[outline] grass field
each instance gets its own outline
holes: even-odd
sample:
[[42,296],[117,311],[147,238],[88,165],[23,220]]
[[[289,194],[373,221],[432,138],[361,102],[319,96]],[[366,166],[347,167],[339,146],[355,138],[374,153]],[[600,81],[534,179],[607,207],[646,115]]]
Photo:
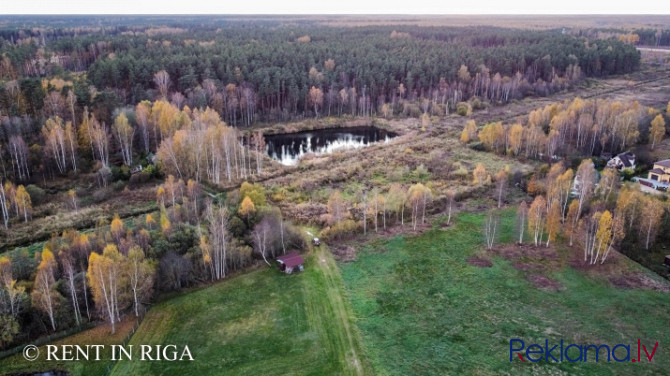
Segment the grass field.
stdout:
[[194,358],[192,362],[159,362],[119,361],[113,370],[112,375],[361,375],[370,374],[368,365],[363,359],[358,335],[345,299],[339,269],[327,250],[319,248],[308,256],[305,272],[292,275],[283,275],[273,268],[265,268],[234,277],[222,283],[160,303],[153,307],[129,343],[136,346],[143,344],[175,344],[181,347],[187,344]]
[[[666,344],[670,342],[670,295],[647,290],[620,290],[610,286],[606,280],[595,278],[567,266],[550,273],[550,277],[563,285],[562,291],[549,292],[536,289],[509,261],[490,255],[493,265],[489,268],[473,267],[465,259],[482,251],[481,226],[483,214],[463,214],[457,217],[456,225],[445,230],[435,229],[414,238],[395,237],[389,240],[379,240],[363,249],[356,262],[341,265],[343,278],[362,334],[363,344],[375,375],[566,375],[570,374],[593,375],[666,375],[670,366]],[[511,338],[521,338],[527,343],[544,343],[545,338],[556,345],[562,337],[566,343],[597,344],[636,344],[638,338],[650,345],[659,340],[659,348],[652,364],[618,363],[558,363],[509,361],[509,342]],[[503,240],[510,241],[514,219],[512,212],[505,212],[502,221]]]

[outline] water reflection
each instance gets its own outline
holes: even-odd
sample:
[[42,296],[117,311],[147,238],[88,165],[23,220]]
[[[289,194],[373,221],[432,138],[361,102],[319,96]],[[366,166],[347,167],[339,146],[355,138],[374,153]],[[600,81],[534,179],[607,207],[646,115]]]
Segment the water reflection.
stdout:
[[313,153],[319,155],[332,153],[337,150],[362,148],[377,142],[387,142],[396,136],[394,133],[381,129],[370,126],[365,127],[334,128],[276,135],[269,135],[265,137],[266,145],[266,150],[269,156],[274,159],[285,165],[296,165],[301,157],[309,153]]

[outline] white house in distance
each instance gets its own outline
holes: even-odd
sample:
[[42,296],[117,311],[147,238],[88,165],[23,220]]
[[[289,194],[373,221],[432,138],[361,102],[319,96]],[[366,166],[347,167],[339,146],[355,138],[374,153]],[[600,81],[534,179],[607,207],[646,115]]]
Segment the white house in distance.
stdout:
[[615,168],[619,171],[621,171],[628,168],[634,171],[636,166],[635,163],[635,155],[631,152],[627,151],[619,154],[610,159],[607,163],[607,168]]

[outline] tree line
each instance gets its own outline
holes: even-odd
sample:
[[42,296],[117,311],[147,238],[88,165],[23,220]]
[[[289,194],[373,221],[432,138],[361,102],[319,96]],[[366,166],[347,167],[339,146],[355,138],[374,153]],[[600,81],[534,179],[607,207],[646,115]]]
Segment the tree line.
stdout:
[[619,101],[607,99],[576,99],[548,105],[543,108],[532,111],[524,123],[504,124],[500,122],[486,124],[479,130],[474,121],[467,122],[461,134],[461,142],[466,143],[478,141],[488,150],[503,154],[533,158],[555,158],[576,155],[586,157],[607,153],[614,154],[628,150],[646,138],[652,148],[661,141],[666,132],[664,117],[657,109],[643,107],[636,101]]
[[[165,95],[192,108],[212,107],[231,125],[248,124],[256,119],[270,121],[295,116],[378,113],[385,103],[398,114],[404,110],[396,104],[405,100],[416,101],[422,107],[425,100],[438,111],[454,110],[458,102],[476,97],[495,102],[503,102],[529,95],[545,95],[564,88],[582,76],[600,76],[634,71],[639,65],[639,54],[633,47],[614,38],[594,41],[549,31],[529,31],[489,28],[448,28],[379,26],[358,28],[306,27],[268,29],[260,25],[246,28],[182,29],[178,32],[148,33],[148,29],[112,34],[65,35],[42,45],[31,39],[25,43],[2,43],[5,56],[0,73],[7,81],[0,89],[0,100],[8,116],[38,116],[43,103],[21,106],[16,87],[25,101],[40,102],[39,97],[48,94],[32,77],[68,76],[66,72],[86,70],[86,75],[72,80],[78,108],[88,107],[97,111],[154,99]],[[165,70],[167,93],[154,82],[154,74]],[[310,99],[312,87],[323,92],[323,103]],[[108,124],[112,119],[98,116]]]

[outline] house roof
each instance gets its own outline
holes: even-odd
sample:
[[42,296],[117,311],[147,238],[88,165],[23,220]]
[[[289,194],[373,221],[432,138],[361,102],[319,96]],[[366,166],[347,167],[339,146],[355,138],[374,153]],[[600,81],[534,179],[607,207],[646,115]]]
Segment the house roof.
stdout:
[[658,161],[653,164],[658,165],[659,165],[663,167],[670,167],[670,159],[668,159],[664,160]]
[[618,155],[619,159],[621,160],[624,167],[632,167],[634,164],[635,156],[633,153],[629,152],[625,152]]
[[302,256],[297,253],[293,252],[279,257],[277,257],[277,261],[286,265],[286,267],[293,267],[304,264],[304,260]]
[[649,173],[653,173],[661,175],[665,174],[666,173],[662,170],[660,169],[653,169],[649,171],[651,172]]

